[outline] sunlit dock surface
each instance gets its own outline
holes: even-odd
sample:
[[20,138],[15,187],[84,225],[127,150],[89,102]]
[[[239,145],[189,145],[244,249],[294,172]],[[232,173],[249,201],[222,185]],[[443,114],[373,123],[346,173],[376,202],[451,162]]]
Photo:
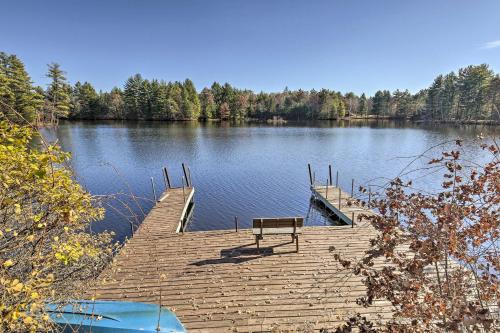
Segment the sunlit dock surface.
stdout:
[[[102,275],[92,295],[99,299],[121,300],[158,303],[173,310],[190,332],[254,332],[278,330],[316,330],[334,327],[341,323],[348,317],[358,312],[373,320],[386,319],[391,316],[391,307],[387,302],[379,301],[371,308],[363,308],[356,304],[356,299],[366,292],[360,277],[343,267],[334,259],[333,252],[340,252],[348,258],[360,258],[368,247],[370,238],[374,237],[374,230],[364,219],[353,226],[305,227],[300,237],[300,252],[295,253],[295,246],[287,235],[265,236],[261,243],[261,250],[257,252],[254,236],[250,230],[224,230],[180,233],[179,222],[194,190],[187,187],[183,193],[181,189],[169,189],[166,197],[153,208],[132,238],[126,243],[109,268]],[[321,200],[321,189],[314,194]],[[362,210],[358,206],[356,215]],[[331,201],[335,202],[332,191]]]

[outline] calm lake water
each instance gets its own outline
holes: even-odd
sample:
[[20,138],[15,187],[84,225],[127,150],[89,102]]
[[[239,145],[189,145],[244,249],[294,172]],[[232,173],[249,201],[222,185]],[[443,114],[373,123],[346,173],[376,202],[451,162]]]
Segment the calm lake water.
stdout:
[[[193,183],[196,187],[194,216],[189,226],[190,231],[234,228],[233,216],[238,216],[241,227],[249,227],[252,217],[290,216],[306,215],[308,225],[326,225],[336,223],[311,204],[307,164],[312,163],[318,181],[325,182],[328,175],[328,164],[333,164],[334,174],[339,171],[339,183],[346,191],[350,191],[352,177],[359,184],[383,184],[390,178],[397,176],[415,156],[440,143],[461,137],[466,140],[466,150],[471,159],[482,159],[481,150],[471,141],[481,133],[488,135],[499,132],[496,127],[400,124],[393,122],[361,122],[348,123],[328,122],[305,124],[288,124],[283,126],[215,123],[115,122],[64,122],[56,129],[44,131],[51,140],[57,138],[63,149],[73,154],[72,165],[79,181],[93,194],[100,195],[121,193],[117,199],[105,199],[106,219],[96,225],[96,229],[113,229],[120,240],[129,235],[131,216],[137,225],[142,219],[141,208],[146,214],[153,204],[150,177],[154,178],[158,193],[164,189],[161,168],[167,166],[174,184],[180,187],[182,179],[181,163],[186,163],[191,169]],[[430,191],[440,184],[440,174],[427,175],[422,171],[411,175],[418,179],[415,185]],[[143,199],[133,200],[128,196],[130,192]],[[416,163],[412,168],[423,167],[424,163]]]

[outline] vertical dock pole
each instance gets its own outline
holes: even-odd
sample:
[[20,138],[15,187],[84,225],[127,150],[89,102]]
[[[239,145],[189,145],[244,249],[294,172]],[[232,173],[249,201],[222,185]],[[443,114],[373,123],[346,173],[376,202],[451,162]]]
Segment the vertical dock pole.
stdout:
[[163,169],[163,173],[165,185],[165,189],[171,188],[171,184],[168,172],[167,167],[164,167]]
[[332,167],[330,163],[329,166],[329,184],[330,186],[333,185],[332,180],[333,182],[332,177]]
[[368,197],[368,207],[371,207],[371,187],[369,184]]
[[182,167],[184,175],[185,181],[186,179],[186,186],[189,187],[190,187],[189,180],[185,164],[183,163],[182,162]]
[[351,224],[353,229],[354,227],[354,212],[352,212],[352,218],[351,219],[352,223]]
[[310,183],[311,186],[313,186],[313,179],[311,167],[310,163],[308,163],[308,168]]
[[238,232],[238,220],[237,216],[234,217],[235,227],[235,232]]
[[325,196],[326,198],[327,200],[328,198],[328,182],[329,184],[328,180],[327,180],[325,188],[326,192]]
[[342,189],[338,188],[339,193],[338,204],[338,208],[340,211],[341,207],[341,190]]
[[185,191],[185,180],[183,176],[182,181],[183,197],[184,204],[186,202]]
[[188,175],[189,179],[189,183],[192,188],[192,183],[191,172],[189,167],[187,167]]
[[340,186],[339,185],[339,172],[337,169],[336,176],[336,187]]
[[157,202],[157,197],[155,187],[154,180],[152,176],[150,179],[151,181],[152,189],[154,197],[155,202]]
[[352,179],[351,190],[351,197],[354,198],[354,178]]

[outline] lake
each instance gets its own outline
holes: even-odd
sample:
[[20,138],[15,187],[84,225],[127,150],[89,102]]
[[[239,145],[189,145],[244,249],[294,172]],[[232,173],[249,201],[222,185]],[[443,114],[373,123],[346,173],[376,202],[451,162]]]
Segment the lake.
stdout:
[[[158,193],[164,190],[162,167],[167,166],[174,186],[182,186],[182,162],[186,163],[191,169],[193,183],[196,189],[194,214],[188,230],[230,229],[234,227],[234,216],[238,217],[241,227],[249,227],[252,217],[293,216],[307,216],[306,225],[328,225],[337,223],[326,215],[310,201],[309,178],[307,168],[308,163],[312,164],[317,182],[325,183],[328,176],[328,164],[332,164],[334,173],[339,172],[339,184],[349,193],[351,189],[351,179],[355,179],[356,188],[361,184],[383,185],[389,179],[398,175],[414,157],[443,142],[449,142],[459,137],[466,140],[464,148],[471,159],[481,159],[481,150],[473,141],[480,134],[498,134],[498,128],[494,127],[411,124],[388,121],[325,122],[276,126],[265,124],[245,124],[182,122],[63,122],[56,129],[44,130],[44,134],[53,141],[57,138],[63,149],[73,154],[71,164],[79,182],[92,193],[99,196],[116,194],[112,197],[103,197],[107,212],[105,220],[94,225],[97,230],[110,229],[115,231],[119,241],[130,235],[130,221],[137,225],[152,206],[153,198],[150,178],[153,177]],[[439,186],[441,173],[427,174],[421,170],[410,176],[418,178],[415,185],[430,191]],[[423,167],[424,163],[416,163],[411,168]],[[130,198],[132,193],[139,198]]]

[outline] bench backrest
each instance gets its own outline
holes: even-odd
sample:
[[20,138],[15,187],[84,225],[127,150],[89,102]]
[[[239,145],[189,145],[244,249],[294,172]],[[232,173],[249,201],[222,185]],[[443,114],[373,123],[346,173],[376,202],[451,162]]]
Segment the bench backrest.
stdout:
[[282,230],[287,233],[294,233],[300,231],[300,228],[303,227],[304,219],[303,217],[286,217],[282,218],[253,218],[253,225],[254,233],[265,233],[265,229],[272,229],[276,232]]

